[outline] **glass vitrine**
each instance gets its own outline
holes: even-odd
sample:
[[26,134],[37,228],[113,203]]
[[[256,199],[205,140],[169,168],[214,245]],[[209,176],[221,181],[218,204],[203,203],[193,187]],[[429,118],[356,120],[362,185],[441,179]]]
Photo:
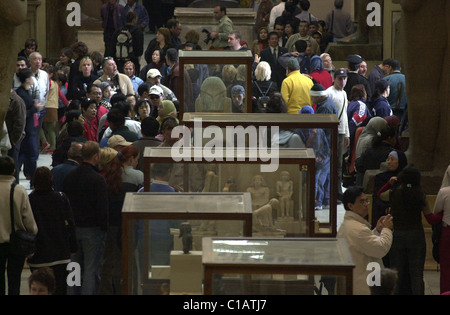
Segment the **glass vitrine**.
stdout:
[[[201,266],[202,238],[206,236],[230,237],[251,236],[252,220],[251,198],[249,193],[127,193],[122,211],[122,236],[123,294],[148,294],[157,295],[172,292],[173,283],[173,276],[181,269],[174,267],[175,262],[189,263],[189,259],[198,257],[197,268]],[[180,232],[189,225],[190,234],[189,238],[185,240],[185,233]],[[183,254],[187,247],[189,254]],[[185,244],[190,239],[189,246]]]
[[[179,50],[180,83],[181,85],[180,91],[183,91],[179,97],[179,117],[182,118],[185,112],[247,113],[251,113],[252,95],[252,70],[253,58],[250,50],[241,51],[223,50],[196,50],[192,51],[184,50]],[[232,91],[234,86],[239,86],[235,91],[242,91],[238,94],[244,93],[242,98],[237,96],[233,99]]]
[[[249,148],[227,148],[214,152],[206,148],[165,148],[146,148],[144,152],[144,191],[151,191],[159,168],[170,167],[171,172],[167,179],[168,183],[173,187],[185,192],[250,192],[253,214],[253,236],[287,237],[300,236],[312,236],[316,233],[315,229],[317,224],[314,213],[314,192],[315,156],[312,149],[273,149],[269,154],[264,150]],[[327,224],[326,231],[332,231],[332,224]]]
[[311,236],[328,236],[335,237],[337,232],[337,197],[338,193],[337,160],[338,127],[339,121],[336,115],[316,114],[312,115],[302,114],[297,115],[289,114],[258,114],[246,113],[238,115],[232,114],[204,113],[184,113],[183,124],[191,130],[192,142],[194,146],[207,146],[215,141],[238,147],[261,147],[265,145],[270,147],[274,144],[284,148],[291,144],[285,140],[289,137],[299,136],[301,140],[300,146],[313,148],[316,160],[315,179],[315,210],[312,217],[314,221]]
[[281,295],[352,294],[353,286],[353,272],[354,264],[346,240],[337,238],[289,238],[285,239],[273,238],[203,238],[204,295]]

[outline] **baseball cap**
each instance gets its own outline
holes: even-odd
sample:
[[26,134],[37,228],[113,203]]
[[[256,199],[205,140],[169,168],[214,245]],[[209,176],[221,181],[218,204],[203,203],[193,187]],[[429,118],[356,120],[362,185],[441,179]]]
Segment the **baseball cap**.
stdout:
[[150,88],[149,93],[149,94],[158,95],[162,96],[164,92],[163,92],[162,88],[156,85],[154,85]]
[[156,78],[158,76],[162,77],[162,76],[159,70],[154,68],[152,69],[150,69],[147,73],[147,78]]
[[245,90],[243,86],[239,85],[236,85],[232,87],[231,93],[232,95],[245,94]]
[[107,143],[108,147],[114,148],[114,147],[119,145],[124,146],[128,146],[132,144],[131,142],[126,141],[124,137],[120,135],[115,135],[110,137]]
[[346,77],[348,76],[347,71],[346,69],[342,68],[336,70],[334,76],[335,78],[342,77]]

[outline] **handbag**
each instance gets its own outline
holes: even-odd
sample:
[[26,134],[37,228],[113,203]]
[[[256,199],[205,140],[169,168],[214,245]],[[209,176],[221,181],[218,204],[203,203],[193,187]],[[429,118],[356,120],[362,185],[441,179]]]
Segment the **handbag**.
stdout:
[[16,184],[14,181],[11,186],[10,197],[10,203],[11,225],[11,232],[9,245],[9,249],[10,253],[16,256],[22,256],[26,257],[35,252],[36,246],[36,235],[26,231],[20,230],[15,231],[14,220],[14,203],[13,201],[14,191]]

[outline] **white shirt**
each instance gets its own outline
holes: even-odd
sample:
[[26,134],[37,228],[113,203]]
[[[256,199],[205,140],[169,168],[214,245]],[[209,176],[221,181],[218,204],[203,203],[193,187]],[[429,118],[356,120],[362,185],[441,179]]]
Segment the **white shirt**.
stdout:
[[285,2],[281,2],[281,3],[273,7],[270,13],[269,22],[269,31],[272,31],[274,27],[275,19],[280,16],[281,16],[285,8]]
[[442,221],[448,225],[450,225],[450,186],[448,187],[444,187],[440,189],[436,198],[436,199],[433,211],[434,214],[437,214],[443,211],[443,217]]
[[327,95],[333,100],[336,105],[338,113],[338,119],[340,115],[340,122],[338,128],[338,134],[345,134],[345,137],[350,137],[350,134],[348,124],[347,109],[348,105],[347,96],[346,92],[344,90],[338,91],[333,85],[326,90]]

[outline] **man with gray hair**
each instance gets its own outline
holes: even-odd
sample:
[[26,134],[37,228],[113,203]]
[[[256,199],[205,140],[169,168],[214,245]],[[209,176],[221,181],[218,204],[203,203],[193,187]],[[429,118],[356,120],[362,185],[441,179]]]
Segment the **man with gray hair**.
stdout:
[[53,167],[51,171],[54,179],[54,187],[55,191],[62,191],[62,187],[64,179],[69,172],[77,167],[81,164],[82,160],[81,150],[82,150],[84,143],[76,142],[72,142],[69,149],[67,155],[67,159],[61,164],[56,165],[58,166]]
[[[48,75],[46,71],[41,70],[42,64],[42,55],[38,52],[32,52],[29,57],[30,68],[32,71],[37,81],[37,88],[39,91],[39,97],[38,102],[44,106],[42,110],[38,112],[39,118],[38,122],[39,122],[37,135],[37,139],[38,147],[40,147],[40,139],[44,140],[42,126],[45,114],[46,114],[45,105],[47,104],[50,85],[50,80]],[[48,143],[44,142],[42,143],[43,151],[49,148],[50,146]]]

